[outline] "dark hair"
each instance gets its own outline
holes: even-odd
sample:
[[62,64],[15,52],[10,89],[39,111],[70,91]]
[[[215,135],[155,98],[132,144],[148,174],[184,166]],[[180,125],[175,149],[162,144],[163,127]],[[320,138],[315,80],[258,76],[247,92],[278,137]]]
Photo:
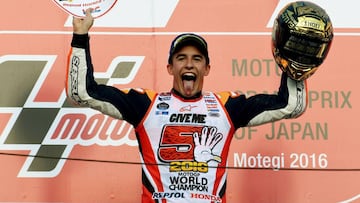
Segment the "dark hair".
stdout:
[[168,63],[171,64],[172,64],[172,59],[173,55],[179,51],[182,48],[187,45],[192,45],[196,47],[205,57],[206,61],[207,64],[211,63],[210,62],[208,54],[208,48],[207,43],[204,38],[196,34],[192,33],[184,33],[180,35],[179,35],[172,41],[169,53]]

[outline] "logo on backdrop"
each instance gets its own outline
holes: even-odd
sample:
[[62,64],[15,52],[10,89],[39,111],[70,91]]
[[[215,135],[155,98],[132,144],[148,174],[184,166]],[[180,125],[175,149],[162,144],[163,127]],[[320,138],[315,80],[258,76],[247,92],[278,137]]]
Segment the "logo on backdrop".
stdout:
[[[165,28],[168,22],[175,10],[179,0],[120,0],[122,1],[117,1],[113,7],[107,14],[96,20],[93,27],[110,27],[115,28],[119,27],[134,28],[150,28],[154,27],[161,28]],[[72,17],[69,17],[65,23],[65,27],[72,27]]]
[[[74,146],[78,145],[87,146],[96,144],[102,146],[118,146],[126,144],[132,146],[137,146],[136,140],[132,140],[128,137],[132,131],[132,127],[125,122],[101,114],[93,110],[86,108],[77,108],[75,112],[72,105],[67,103],[65,91],[63,90],[57,101],[47,102],[36,101],[41,89],[44,88],[44,82],[48,75],[56,59],[56,56],[50,55],[9,55],[0,57],[0,69],[1,73],[0,78],[1,83],[0,88],[1,95],[0,100],[0,150],[3,151],[30,151],[28,156],[17,177],[56,177],[61,171]],[[95,73],[95,78],[101,83],[110,85],[121,84],[129,84],[133,80],[139,69],[144,59],[144,56],[120,56],[113,59],[106,73]],[[40,95],[44,97],[46,101],[46,95]],[[124,69],[129,70],[124,72]]]
[[117,0],[53,0],[59,7],[68,13],[73,16],[81,17],[85,17],[85,12],[88,8],[92,8],[93,9],[92,14],[94,18],[97,18],[102,16],[108,12],[115,4]]

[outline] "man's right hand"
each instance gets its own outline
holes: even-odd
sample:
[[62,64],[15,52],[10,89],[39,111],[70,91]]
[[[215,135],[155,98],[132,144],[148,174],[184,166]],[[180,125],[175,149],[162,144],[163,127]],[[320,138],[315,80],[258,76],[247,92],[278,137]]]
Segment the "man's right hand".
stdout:
[[73,32],[76,34],[87,34],[92,26],[94,21],[94,19],[91,13],[93,9],[91,8],[90,8],[86,10],[86,16],[83,18],[81,18],[73,17]]

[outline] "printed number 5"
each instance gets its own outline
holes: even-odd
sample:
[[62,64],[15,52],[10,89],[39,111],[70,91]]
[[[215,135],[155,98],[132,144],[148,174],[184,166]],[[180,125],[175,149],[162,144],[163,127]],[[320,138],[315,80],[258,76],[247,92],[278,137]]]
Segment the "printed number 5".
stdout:
[[203,126],[179,126],[169,125],[164,127],[160,141],[158,153],[159,158],[164,162],[179,161],[194,161],[194,143],[193,136],[194,132],[201,133]]

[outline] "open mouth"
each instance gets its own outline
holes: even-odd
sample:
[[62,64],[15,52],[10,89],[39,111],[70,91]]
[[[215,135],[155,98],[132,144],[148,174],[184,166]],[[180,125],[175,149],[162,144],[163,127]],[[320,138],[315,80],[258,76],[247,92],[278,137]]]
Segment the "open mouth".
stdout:
[[194,74],[190,73],[186,73],[182,75],[182,80],[185,81],[183,80],[190,81],[195,81],[196,80],[196,76]]
[[182,75],[183,88],[185,95],[191,95],[195,89],[195,87],[196,75],[192,73],[186,73]]

